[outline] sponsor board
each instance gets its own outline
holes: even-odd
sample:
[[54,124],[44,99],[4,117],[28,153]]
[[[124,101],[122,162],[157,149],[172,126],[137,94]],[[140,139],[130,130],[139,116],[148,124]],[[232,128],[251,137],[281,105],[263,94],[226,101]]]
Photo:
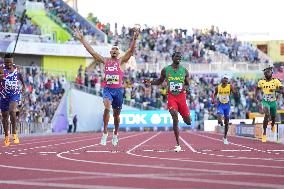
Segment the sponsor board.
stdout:
[[[144,110],[146,111],[122,111],[120,115],[120,127],[168,127],[172,127],[172,120],[171,116],[169,112],[165,110],[148,110],[150,111]],[[189,126],[185,123],[184,123],[182,118],[179,114],[179,126],[182,127],[189,127],[193,128],[195,124],[195,111],[191,110],[190,113],[192,122],[190,126]],[[109,125],[110,128],[114,127],[114,121],[112,113],[110,116]]]
[[238,124],[236,127],[236,135],[241,136],[250,137],[254,138],[255,136],[255,125],[251,124]]

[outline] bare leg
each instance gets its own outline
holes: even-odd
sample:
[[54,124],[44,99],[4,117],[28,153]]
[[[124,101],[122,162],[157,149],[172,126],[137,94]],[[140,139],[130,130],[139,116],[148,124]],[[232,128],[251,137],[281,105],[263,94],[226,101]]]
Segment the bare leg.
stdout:
[[173,128],[177,144],[178,146],[179,144],[179,134],[178,119],[178,114],[176,110],[171,110],[169,111],[172,117],[173,123]]
[[113,109],[114,124],[115,126],[114,134],[117,135],[119,127],[120,121],[120,115],[121,109]]
[[12,127],[12,134],[16,134],[17,128],[17,124],[16,111],[18,103],[13,101],[14,102],[10,102],[9,109],[10,118]]
[[110,116],[109,114],[110,110],[111,102],[110,100],[106,98],[105,100],[104,98],[104,104],[105,108],[103,116],[104,127],[103,132],[105,134],[107,134],[108,131],[107,130],[109,120]]
[[4,132],[4,133],[6,137],[9,136],[9,111],[2,111],[2,121]]
[[225,125],[224,132],[224,137],[226,140],[227,136],[227,135],[229,127],[229,118],[227,117],[225,117],[224,121]]

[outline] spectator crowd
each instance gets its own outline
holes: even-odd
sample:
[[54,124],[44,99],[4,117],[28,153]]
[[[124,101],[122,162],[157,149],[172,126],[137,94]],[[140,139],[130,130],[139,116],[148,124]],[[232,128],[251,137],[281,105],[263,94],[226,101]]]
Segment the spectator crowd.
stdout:
[[[15,33],[17,33],[19,31],[20,25],[21,15],[16,15],[16,9],[17,1],[15,0],[1,0],[0,3],[1,10],[0,11],[0,32]],[[31,19],[25,15],[24,19],[23,20],[23,25],[21,31],[22,34],[29,34],[40,35],[41,33],[41,31],[39,27],[31,22]]]
[[[145,85],[142,81],[146,78],[158,78],[160,73],[151,73],[143,70],[139,71],[135,71],[129,69],[124,72],[124,100],[126,104],[132,106],[143,109],[167,109],[167,94],[166,81],[160,86],[153,86]],[[190,92],[187,97],[190,108],[196,112],[196,120],[212,119],[216,119],[216,107],[213,100],[213,95],[215,87],[220,83],[220,76],[217,74],[190,74]],[[230,82],[237,90],[239,94],[238,96],[231,95],[231,118],[246,118],[250,112],[257,112],[261,111],[261,104],[258,104],[255,97],[255,91],[259,77],[256,75],[255,79],[242,77],[234,77],[230,78]],[[92,89],[96,95],[101,95],[101,89],[102,91],[101,83],[103,80],[103,72],[98,65],[94,70],[82,69],[82,66],[78,70],[78,75],[75,81],[78,85],[84,85]],[[284,109],[284,99],[279,94],[278,105],[279,109]],[[276,75],[279,71],[283,74],[283,66],[276,69],[277,71]]]

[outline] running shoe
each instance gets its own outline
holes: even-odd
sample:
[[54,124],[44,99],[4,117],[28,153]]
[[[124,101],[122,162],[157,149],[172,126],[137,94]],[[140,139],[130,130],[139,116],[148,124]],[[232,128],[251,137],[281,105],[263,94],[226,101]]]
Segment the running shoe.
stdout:
[[228,138],[223,138],[223,141],[225,145],[228,145],[229,143],[227,139]]
[[106,145],[108,134],[103,133],[103,135],[101,139],[101,143],[100,144],[104,146]]
[[180,145],[176,145],[174,151],[176,152],[180,152],[181,150],[181,146]]
[[18,137],[17,134],[13,134],[13,140],[14,144],[19,144],[20,142]]
[[113,131],[112,144],[114,146],[116,146],[118,143],[118,135],[115,135],[114,133],[114,129]]
[[10,145],[10,141],[9,136],[5,136],[4,143],[5,146],[9,146]]
[[266,135],[262,135],[262,142],[266,142],[267,140],[267,139]]

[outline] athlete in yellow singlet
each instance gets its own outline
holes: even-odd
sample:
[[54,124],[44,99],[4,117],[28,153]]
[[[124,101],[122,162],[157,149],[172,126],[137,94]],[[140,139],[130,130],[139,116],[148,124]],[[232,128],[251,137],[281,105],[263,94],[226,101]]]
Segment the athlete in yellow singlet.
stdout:
[[265,79],[261,79],[258,83],[258,87],[257,87],[255,95],[257,100],[260,101],[258,97],[260,96],[258,94],[261,89],[263,94],[262,97],[262,103],[263,111],[265,115],[263,123],[263,129],[262,142],[266,142],[266,131],[269,120],[270,117],[271,119],[271,128],[272,132],[276,131],[275,123],[277,106],[276,101],[276,92],[282,93],[283,95],[283,88],[281,82],[276,78],[272,78],[272,67],[268,66],[270,67],[263,69],[264,73]]
[[228,76],[226,75],[224,75],[221,80],[221,84],[220,84],[215,88],[214,99],[217,98],[218,100],[217,108],[218,122],[219,125],[223,126],[223,122],[222,120],[224,116],[224,122],[225,126],[224,131],[224,136],[223,141],[225,145],[229,144],[228,140],[227,139],[227,134],[229,126],[230,108],[230,96],[231,92],[235,93],[238,95],[235,90],[228,82]]

